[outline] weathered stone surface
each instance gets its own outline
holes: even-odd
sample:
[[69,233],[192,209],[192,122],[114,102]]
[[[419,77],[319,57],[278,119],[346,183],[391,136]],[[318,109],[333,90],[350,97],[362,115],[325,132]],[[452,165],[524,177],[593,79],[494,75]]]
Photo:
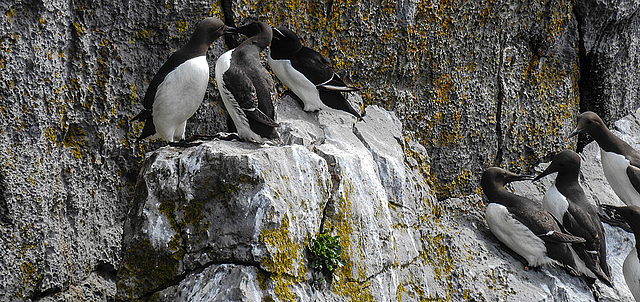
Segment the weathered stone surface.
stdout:
[[608,125],[628,114],[632,113],[639,107],[638,90],[640,79],[636,74],[640,52],[640,16],[636,13],[640,8],[640,2],[625,0],[589,0],[576,2],[574,13],[579,24],[579,45],[580,77],[579,86],[581,102],[580,107],[582,111],[592,110],[598,113]]
[[[485,225],[482,198],[478,195],[437,201],[422,175],[417,172],[412,162],[403,160],[408,152],[427,152],[415,145],[403,142],[399,121],[393,114],[376,106],[368,106],[362,122],[340,112],[303,113],[293,99],[285,98],[277,109],[300,117],[300,122],[289,120],[283,127],[293,141],[311,143],[304,145],[257,147],[251,144],[217,141],[184,150],[165,148],[157,151],[147,158],[137,193],[138,215],[131,221],[140,227],[127,228],[124,246],[137,249],[125,253],[125,266],[142,249],[146,255],[164,255],[177,263],[168,277],[161,277],[154,271],[120,270],[119,294],[170,301],[192,301],[204,298],[213,301],[296,301],[381,301],[439,299],[455,301],[472,300],[525,301],[592,301],[593,293],[582,279],[571,276],[557,266],[545,267],[538,271],[526,271],[493,236]],[[207,234],[222,233],[220,216],[233,217],[234,232],[250,225],[254,236],[235,236],[223,242],[212,235],[202,240],[193,239],[199,233],[191,231],[172,231],[175,225],[185,228],[183,214],[172,214],[160,209],[162,196],[181,199],[183,204],[199,198],[187,192],[205,192],[202,201],[203,214],[197,222],[210,228]],[[336,272],[333,282],[314,283],[312,273],[307,266],[305,247],[323,228],[340,236],[346,266]],[[614,289],[597,282],[594,291],[601,301],[633,301],[621,274],[621,265],[633,244],[633,237],[622,230],[607,226],[608,260],[613,275]],[[309,183],[309,179],[300,182],[299,169],[287,169],[289,165],[306,166],[302,171],[323,171],[310,188],[268,198],[261,197],[264,191],[279,191]],[[539,182],[519,182],[512,186],[514,191],[538,201],[552,181],[551,176]],[[282,203],[281,213],[300,202],[292,202],[303,190],[311,197],[306,213],[307,225],[295,216],[295,210],[278,215],[269,212]],[[583,154],[584,166],[583,181],[593,186],[606,186],[591,167],[597,149],[589,148]],[[199,174],[215,177],[222,174],[228,188],[243,186],[243,190],[229,195],[211,180],[204,187],[193,180],[203,178]],[[234,213],[215,205],[226,201],[233,204],[258,203],[264,214],[253,215],[252,206],[237,206]],[[258,179],[252,182],[240,181],[234,174],[255,171],[248,179]],[[168,249],[177,233],[186,234],[175,249]],[[150,280],[165,280],[165,284],[145,285],[139,281],[141,276]],[[240,172],[227,170],[223,173],[209,173],[217,167],[233,167]],[[234,254],[242,244],[248,245],[246,254]],[[227,162],[253,162],[253,168]],[[146,240],[152,243],[146,246],[136,246],[136,242]],[[595,200],[594,190],[586,189],[591,200]],[[308,133],[323,133],[309,141]],[[269,174],[282,175],[299,175],[275,178]],[[291,217],[291,223],[284,223],[283,217]],[[242,219],[236,218],[242,213],[249,213]],[[197,263],[188,259],[207,259]],[[160,174],[166,185],[157,181]],[[226,198],[211,197],[227,194]],[[178,256],[177,250],[187,251]],[[402,196],[400,204],[395,196]],[[272,159],[267,164],[262,158]]]
[[[169,2],[29,1],[0,2],[0,251],[0,300],[97,300],[115,295],[115,271],[124,266],[122,240],[124,223],[135,210],[130,208],[144,152],[164,145],[160,143],[134,144],[141,125],[128,122],[141,107],[140,101],[151,77],[172,51],[183,45],[199,20],[212,14],[242,24],[257,19],[291,27],[303,37],[305,43],[328,56],[345,79],[361,89],[362,106],[374,104],[394,111],[403,126],[399,146],[383,149],[400,136],[394,134],[378,144],[358,125],[344,136],[356,136],[361,143],[354,150],[370,154],[349,157],[328,146],[315,154],[339,159],[344,164],[373,159],[367,169],[384,176],[370,183],[386,187],[368,204],[380,206],[386,201],[394,205],[377,213],[391,216],[379,222],[394,229],[362,234],[380,238],[418,238],[426,220],[442,219],[446,213],[424,188],[410,188],[424,180],[440,199],[453,195],[467,195],[477,188],[478,172],[495,163],[520,171],[568,146],[562,135],[571,130],[575,114],[588,103],[609,121],[636,107],[638,14],[636,1],[545,1],[533,3],[467,1],[463,3],[418,1],[315,1],[294,3],[280,0],[258,1],[209,1]],[[218,94],[211,84],[201,107],[187,125],[187,134],[210,134],[227,128]],[[398,280],[398,287],[412,288],[413,297],[426,292],[446,298],[452,287],[434,280],[448,280],[413,261],[398,270],[398,274],[424,274],[415,287]],[[297,117],[295,112],[287,118],[293,123],[289,143],[312,147],[324,144],[325,132],[313,115]],[[402,240],[395,247],[407,249],[403,259],[411,259],[422,243]],[[213,44],[208,56],[211,63],[226,49],[222,39]],[[345,177],[358,176],[357,170],[338,170],[327,169]],[[330,183],[337,196],[346,196],[344,187]],[[394,278],[388,269],[370,279]],[[439,245],[423,246],[424,254],[435,253]],[[208,259],[182,259],[196,267]],[[156,225],[163,235],[172,234],[166,225]],[[400,150],[406,155],[401,161],[390,157]],[[412,231],[395,229],[396,225],[409,225]],[[377,269],[390,263],[387,257],[376,265]],[[299,120],[306,120],[310,125],[301,128]],[[338,211],[336,217],[354,217]],[[186,230],[195,231],[195,225],[185,225]],[[186,232],[181,238],[197,238]],[[353,216],[366,221],[360,212]],[[396,121],[388,129],[398,129]]]
[[[255,266],[273,273],[280,273],[298,277],[305,272],[303,257],[304,245],[318,230],[329,190],[330,176],[325,162],[317,155],[300,146],[262,148],[250,143],[218,141],[183,150],[164,148],[155,152],[147,161],[133,203],[133,210],[125,228],[123,265],[119,272],[119,297],[136,297],[167,286],[178,276],[213,263],[239,263]],[[166,270],[167,275],[159,276],[152,264],[146,265],[140,261],[150,261]]]

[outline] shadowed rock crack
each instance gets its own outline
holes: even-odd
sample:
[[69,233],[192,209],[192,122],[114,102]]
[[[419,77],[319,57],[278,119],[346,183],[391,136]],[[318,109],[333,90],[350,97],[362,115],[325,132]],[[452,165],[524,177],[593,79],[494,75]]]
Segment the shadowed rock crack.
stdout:
[[46,290],[42,291],[37,291],[39,290],[34,291],[33,295],[31,299],[31,300],[36,301],[40,300],[49,296],[50,296],[54,295],[63,291],[63,288],[59,287],[53,287],[55,288],[50,288]]
[[[222,9],[223,19],[225,25],[234,27],[236,26],[235,21],[235,14],[233,11],[233,0],[220,0]],[[224,34],[225,44],[229,50],[237,47],[241,42],[242,38],[237,35],[231,34]]]
[[[138,299],[140,301],[148,301],[154,294],[164,290],[173,286],[177,286],[182,281],[191,275],[195,275],[199,274],[209,267],[213,265],[233,265],[240,266],[253,267],[257,269],[260,273],[267,275],[271,275],[271,272],[265,270],[258,265],[254,263],[232,259],[230,259],[225,261],[215,260],[205,263],[194,268],[176,276],[170,281],[149,291],[149,292]],[[197,251],[196,253],[205,253],[202,251]]]
[[12,222],[8,205],[5,197],[6,185],[3,174],[1,172],[0,174],[0,223],[3,224],[11,224]]
[[498,88],[497,95],[495,117],[495,123],[496,121],[495,130],[497,139],[497,143],[496,156],[493,165],[499,167],[503,160],[503,145],[504,141],[502,129],[502,109],[504,98],[504,81],[502,73],[503,71],[503,63],[504,51],[505,50],[501,49],[499,67],[496,79]]
[[338,167],[334,156],[326,154],[314,148],[314,152],[323,158],[327,164],[328,170],[331,177],[331,185],[329,197],[325,204],[323,208],[319,229],[321,233],[324,229],[325,223],[328,216],[332,216],[335,212],[335,205],[336,195],[341,182],[340,175],[339,167]]

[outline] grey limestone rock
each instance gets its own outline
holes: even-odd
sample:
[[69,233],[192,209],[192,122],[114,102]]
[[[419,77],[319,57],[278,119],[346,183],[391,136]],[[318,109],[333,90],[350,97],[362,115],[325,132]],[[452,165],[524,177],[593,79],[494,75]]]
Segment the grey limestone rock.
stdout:
[[[343,301],[347,300],[372,301],[418,300],[422,299],[524,301],[591,301],[596,294],[601,301],[633,301],[621,275],[621,265],[633,243],[633,237],[622,230],[606,226],[608,254],[615,288],[609,288],[597,281],[592,291],[584,280],[570,275],[558,266],[549,266],[536,271],[527,271],[491,234],[485,224],[481,196],[474,195],[437,201],[423,177],[406,158],[408,152],[425,152],[420,146],[402,140],[402,128],[394,114],[376,106],[368,106],[362,121],[340,112],[304,113],[292,99],[286,98],[279,102],[278,112],[294,113],[302,122],[290,121],[280,129],[297,145],[261,146],[237,142],[213,141],[188,149],[163,148],[147,155],[134,202],[137,214],[132,213],[125,229],[123,269],[118,274],[118,296],[122,299],[133,297],[151,298],[163,301],[265,301]],[[338,270],[330,282],[314,282],[305,247],[323,228],[340,237],[346,266]],[[552,179],[539,182],[520,182],[513,185],[511,190],[539,201]],[[582,180],[594,186],[606,186],[590,166],[597,150],[582,153],[585,167]],[[134,270],[140,254],[151,255],[157,271]],[[200,203],[198,214],[189,214],[189,207]],[[163,261],[172,262],[164,277]],[[595,200],[596,191],[587,189],[590,199]],[[189,216],[199,218],[189,222]]]
[[[297,297],[330,301],[429,297],[445,299],[507,299],[526,290],[528,284],[507,286],[530,275],[499,253],[480,253],[479,259],[510,266],[519,274],[507,274],[498,266],[465,278],[469,246],[478,251],[495,251],[478,218],[467,229],[457,220],[480,206],[476,198],[446,199],[476,193],[479,172],[496,163],[515,170],[528,170],[570,144],[561,136],[572,129],[576,113],[582,108],[596,109],[609,123],[636,108],[638,19],[636,1],[540,1],[531,3],[466,1],[462,4],[409,0],[390,2],[306,1],[296,5],[280,0],[248,2],[238,1],[50,1],[29,0],[0,2],[0,251],[0,301],[94,301],[126,296],[126,291],[135,296],[202,297],[204,287],[172,296],[179,284],[201,280],[197,272],[248,280],[257,275],[261,297],[290,297],[285,288]],[[285,146],[260,148],[235,142],[213,142],[191,149],[160,148],[163,142],[135,143],[142,126],[129,120],[142,108],[140,101],[152,76],[170,54],[185,43],[199,19],[213,15],[241,25],[258,19],[293,28],[309,46],[325,54],[347,82],[362,90],[348,96],[368,113],[362,122],[340,113],[301,113],[291,99],[283,99],[279,113]],[[300,280],[309,280],[303,247],[323,226],[342,237],[349,262],[332,289],[315,290]],[[227,130],[224,110],[212,81],[199,111],[188,121],[187,134],[209,134]],[[301,176],[284,162],[278,162],[279,174],[260,169],[280,159],[314,168],[317,185],[312,196],[293,194],[305,189],[293,176]],[[587,183],[599,203],[616,203],[595,166]],[[210,64],[233,43],[219,39],[207,53]],[[251,200],[232,199],[234,190],[256,190]],[[234,228],[219,221],[251,221],[255,224]],[[242,171],[223,181],[215,175],[231,171]],[[283,257],[282,245],[296,248],[291,257]],[[275,196],[303,196],[282,204]],[[238,291],[230,289],[221,299],[233,299]],[[204,169],[199,163],[231,164]],[[235,207],[248,210],[246,217],[230,210]],[[302,205],[320,212],[300,213]],[[210,199],[237,203],[203,203]],[[464,205],[466,212],[457,212],[458,205]]]

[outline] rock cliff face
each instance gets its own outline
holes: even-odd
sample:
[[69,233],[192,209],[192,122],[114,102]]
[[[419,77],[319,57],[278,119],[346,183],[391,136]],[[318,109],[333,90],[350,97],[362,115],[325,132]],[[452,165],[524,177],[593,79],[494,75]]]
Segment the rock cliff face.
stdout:
[[[500,164],[514,170],[527,170],[568,145],[561,135],[568,132],[579,109],[595,109],[610,122],[638,107],[635,99],[637,83],[638,4],[633,1],[544,1],[532,3],[481,1],[450,2],[416,1],[232,1],[117,2],[30,0],[0,3],[0,245],[0,301],[100,301],[126,297],[159,298],[220,296],[224,300],[252,293],[254,298],[344,300],[437,297],[446,300],[487,297],[508,298],[517,294],[562,298],[560,282],[574,282],[583,295],[582,284],[559,273],[525,272],[504,255],[483,227],[480,198],[476,195],[478,173],[489,165]],[[183,45],[199,20],[211,14],[240,25],[256,19],[293,28],[304,38],[304,43],[327,54],[347,81],[361,88],[359,104],[371,115],[360,123],[338,114],[302,115],[284,100],[280,114],[286,146],[260,148],[236,142],[213,142],[182,150],[161,147],[163,143],[134,143],[141,125],[128,122],[138,110],[149,80],[171,52]],[[341,237],[347,263],[332,284],[310,285],[304,247],[323,228]],[[211,134],[227,128],[219,96],[211,84],[201,107],[188,124],[187,133]],[[226,49],[222,38],[209,51],[210,64]],[[607,201],[604,190],[593,190],[595,200]],[[535,285],[531,274],[548,280]],[[475,265],[486,257],[489,269]],[[448,196],[475,196],[451,200]]]
[[[376,106],[367,107],[365,118],[357,123],[349,114],[322,112],[316,115],[302,112],[292,99],[284,99],[279,108],[288,145],[263,147],[237,142],[214,141],[190,149],[163,148],[150,154],[141,173],[123,241],[123,264],[118,273],[118,297],[124,300],[139,298],[164,301],[373,301],[441,299],[446,300],[521,300],[587,301],[595,299],[586,283],[556,267],[546,268],[536,272],[525,270],[488,231],[481,208],[482,198],[477,195],[437,202],[421,173],[416,173],[416,163],[406,159],[418,157],[428,162],[424,148],[402,138],[400,122],[393,114]],[[308,264],[307,245],[323,228],[340,237],[346,266],[338,271],[331,284],[314,282]],[[615,287],[609,288],[597,282],[593,290],[601,301],[633,301],[620,272],[622,263],[633,244],[632,236],[621,230],[607,227],[609,260]],[[608,185],[602,180],[595,144],[590,144],[584,154],[584,183],[593,201],[619,203],[603,193]],[[539,183],[524,182],[514,185],[514,191],[539,201],[552,180]]]

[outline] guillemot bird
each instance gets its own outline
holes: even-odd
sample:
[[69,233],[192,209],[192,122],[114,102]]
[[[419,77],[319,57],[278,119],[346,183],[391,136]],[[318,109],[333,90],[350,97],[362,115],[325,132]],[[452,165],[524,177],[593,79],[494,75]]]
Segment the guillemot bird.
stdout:
[[635,247],[631,251],[626,258],[623,264],[623,273],[625,281],[635,300],[640,302],[640,260],[638,256],[638,250],[640,247],[640,207],[633,205],[629,206],[623,207],[616,207],[615,212],[616,216],[620,217],[628,223],[633,231],[636,243]]
[[288,28],[282,26],[274,29],[268,59],[269,65],[280,81],[291,90],[303,102],[305,111],[314,111],[331,108],[348,112],[361,120],[361,114],[354,109],[340,92],[357,91],[357,88],[346,85],[342,79],[335,73],[329,60],[318,52],[302,45],[298,36]]
[[234,123],[239,137],[244,140],[258,143],[262,143],[269,139],[278,139],[279,137],[276,131],[278,124],[275,120],[275,110],[274,106],[276,94],[275,86],[271,77],[260,61],[259,53],[268,46],[272,38],[271,27],[263,22],[256,22],[229,31],[243,34],[249,38],[244,41],[237,47],[224,53],[217,61],[215,68],[215,79],[226,109]]
[[602,165],[605,176],[608,182],[618,197],[627,205],[636,205],[640,206],[640,153],[632,148],[631,146],[613,134],[609,130],[599,116],[593,112],[588,111],[579,115],[576,129],[568,136],[572,137],[580,133],[588,133],[598,144],[600,148]]
[[543,265],[553,263],[552,259],[556,260],[568,267],[570,271],[575,272],[575,262],[567,243],[577,243],[586,242],[583,238],[564,233],[553,216],[530,199],[517,195],[506,190],[505,185],[511,182],[532,179],[532,177],[521,175],[496,167],[491,167],[484,172],[481,179],[481,186],[489,201],[486,210],[486,219],[490,230],[497,238],[526,261],[526,266],[533,267],[539,267]]
[[206,52],[211,44],[224,33],[226,27],[219,19],[209,16],[199,23],[188,43],[170,56],[157,72],[148,86],[143,103],[144,109],[132,119],[144,121],[145,125],[138,141],[148,137],[155,138],[160,137],[171,143],[184,140],[186,122],[196,111],[204,98],[209,78],[209,66],[206,59]]
[[604,230],[595,206],[589,202],[578,180],[581,159],[578,154],[570,150],[564,150],[556,155],[550,165],[533,180],[538,180],[557,171],[557,176],[554,183],[546,192],[543,198],[543,208],[551,213],[570,234],[584,238],[587,241],[583,244],[574,244],[570,247],[576,254],[575,260],[578,271],[582,273],[592,281],[597,278],[611,287],[610,271],[606,261],[606,243]]

